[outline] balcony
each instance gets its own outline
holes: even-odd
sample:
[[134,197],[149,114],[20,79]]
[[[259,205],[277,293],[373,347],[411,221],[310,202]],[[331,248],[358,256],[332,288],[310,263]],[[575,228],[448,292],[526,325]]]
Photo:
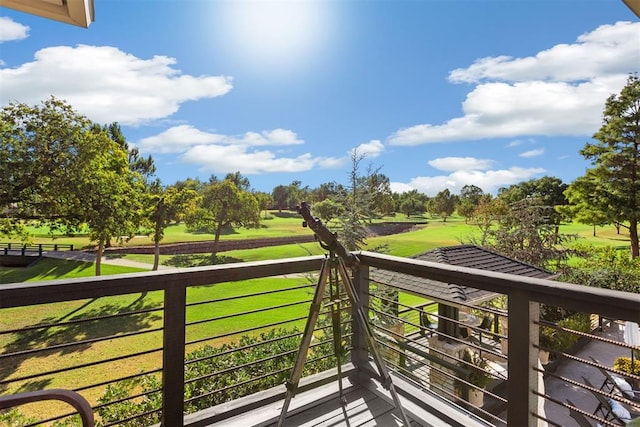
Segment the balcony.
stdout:
[[[101,425],[153,425],[157,423],[167,426],[276,425],[285,393],[284,382],[289,378],[324,256],[265,261],[115,276],[0,285],[0,396],[53,388],[73,390],[87,399]],[[360,304],[368,314],[380,353],[411,425],[539,425],[569,425],[579,418],[592,424],[618,425],[622,422],[605,407],[611,398],[633,412],[640,412],[640,404],[607,383],[605,373],[624,376],[629,383],[640,381],[640,376],[617,371],[602,357],[630,356],[634,347],[620,339],[624,321],[640,322],[640,295],[378,254],[361,251],[353,282]],[[361,327],[351,321],[351,306],[340,287],[322,307],[304,373],[287,414],[287,425],[401,425],[401,414],[382,385]],[[378,280],[385,271],[488,291],[503,305],[489,302],[468,304],[432,294],[428,285],[406,288],[399,282]],[[539,362],[539,328],[550,328],[579,338],[582,350],[558,353],[545,370]],[[577,332],[570,327],[538,320],[541,303],[588,314],[594,321],[593,332]],[[74,411],[66,403],[29,404],[16,408],[31,419],[26,425],[46,425],[67,419]],[[470,400],[479,388],[470,374],[477,371],[464,353],[482,359],[487,377],[483,404]],[[331,309],[341,308],[334,317],[342,335],[333,339]],[[122,383],[131,387],[125,395],[116,393]],[[120,419],[107,418],[108,411],[119,413]],[[339,384],[343,389],[343,404],[338,394]],[[335,352],[345,355],[337,362]],[[136,411],[123,410],[136,405]]]

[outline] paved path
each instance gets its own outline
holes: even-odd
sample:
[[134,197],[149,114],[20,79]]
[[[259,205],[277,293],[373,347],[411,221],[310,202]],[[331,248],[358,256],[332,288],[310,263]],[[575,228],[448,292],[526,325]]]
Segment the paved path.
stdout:
[[[545,381],[545,388],[548,395],[566,404],[566,399],[571,400],[579,408],[591,413],[596,409],[598,403],[591,393],[578,387],[556,378],[550,376]],[[627,349],[595,340],[590,340],[575,356],[586,360],[590,360],[589,356],[593,357],[603,365],[612,366],[615,359],[620,356],[631,356]],[[583,384],[582,376],[586,377],[595,387],[600,387],[605,378],[598,369],[576,361],[564,360],[556,369],[555,374]],[[546,402],[545,409],[548,418],[564,426],[577,426],[576,422],[569,416],[569,410],[551,402]],[[614,322],[609,326],[599,335],[614,341],[623,342],[623,329],[622,324]]]

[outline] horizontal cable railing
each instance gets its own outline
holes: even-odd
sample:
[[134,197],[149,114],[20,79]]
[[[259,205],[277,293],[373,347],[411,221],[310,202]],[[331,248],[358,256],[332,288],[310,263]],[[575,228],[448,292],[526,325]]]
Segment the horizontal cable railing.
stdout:
[[[213,269],[205,275],[206,268],[192,269],[188,272],[165,274],[145,273],[120,276],[25,284],[10,284],[0,287],[0,319],[7,319],[0,323],[0,394],[5,395],[54,386],[79,392],[90,401],[100,425],[151,425],[166,418],[167,408],[182,408],[190,412],[282,383],[291,367],[314,287],[307,277],[296,273],[315,272],[321,259],[316,257],[299,262],[255,263],[240,269],[235,266]],[[25,416],[31,426],[63,420],[72,415],[53,406],[26,405],[16,409],[13,417]],[[334,365],[332,343],[318,339],[312,346],[313,357],[309,358],[309,373]],[[166,366],[176,366],[174,359],[168,360],[168,343],[171,351],[179,347],[182,395],[168,391]],[[159,291],[177,288],[184,290],[183,319],[175,324],[169,323],[174,298],[167,298]],[[294,274],[267,281],[258,278]],[[228,281],[256,277],[258,281]],[[318,337],[323,335],[322,325],[318,326]],[[68,296],[76,296],[86,299],[70,300]],[[175,335],[185,337],[176,342]]]
[[[540,422],[556,426],[571,425],[582,416],[591,425],[623,425],[624,420],[610,406],[623,407],[619,412],[632,418],[640,416],[640,392],[623,391],[617,383],[625,389],[640,389],[640,345],[624,343],[623,327],[640,320],[640,295],[525,277],[521,277],[364,252],[359,258],[371,271],[360,276],[370,278],[366,285],[369,289],[369,308],[379,342],[389,367],[422,388],[466,409],[494,425],[531,425]],[[441,289],[429,286],[435,279],[444,283],[496,292],[491,301],[469,303],[443,295]],[[385,282],[375,278],[375,268],[429,280],[422,283],[418,280]],[[484,401],[472,402],[473,391],[483,389]],[[637,371],[631,367],[634,357]],[[416,304],[415,296],[424,299]],[[509,388],[510,381],[518,385]],[[545,358],[550,349],[550,359]]]

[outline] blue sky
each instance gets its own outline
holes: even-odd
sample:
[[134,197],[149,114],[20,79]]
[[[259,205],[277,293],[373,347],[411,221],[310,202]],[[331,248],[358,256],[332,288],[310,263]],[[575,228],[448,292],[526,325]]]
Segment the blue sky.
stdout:
[[352,149],[366,156],[362,167],[370,165],[389,177],[396,192],[414,189],[432,196],[446,187],[457,194],[463,185],[474,184],[493,194],[501,187],[550,174],[569,183],[590,166],[578,152],[600,126],[605,98],[623,88],[629,73],[640,71],[640,20],[620,0],[396,1],[357,0],[224,1],[208,0],[95,0],[96,19],[87,30],[0,7],[0,106],[13,101],[36,104],[52,95],[68,101],[76,110],[101,124],[119,122],[128,141],[155,159],[158,177],[167,185],[188,177],[205,179],[237,171],[248,177],[254,189],[270,192],[276,185],[298,181],[313,188],[327,181],[346,183]]

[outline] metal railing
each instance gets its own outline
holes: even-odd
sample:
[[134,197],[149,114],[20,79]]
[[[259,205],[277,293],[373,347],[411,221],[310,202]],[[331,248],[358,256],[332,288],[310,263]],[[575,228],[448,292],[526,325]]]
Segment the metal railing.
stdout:
[[[595,316],[599,319],[606,318],[610,328],[617,328],[626,321],[640,322],[640,295],[526,277],[522,277],[364,252],[360,256],[361,262],[370,267],[453,284],[491,291],[504,301],[506,311],[487,304],[476,306],[442,299],[442,295],[430,293],[428,283],[423,287],[403,287],[402,282],[384,284],[426,299],[438,300],[438,304],[456,305],[458,310],[486,319],[494,319],[491,323],[471,325],[453,316],[447,316],[427,310],[430,317],[436,319],[439,327],[434,328],[429,321],[416,322],[415,318],[426,311],[421,308],[398,305],[398,320],[405,328],[401,334],[380,326],[382,342],[396,341],[388,346],[396,352],[396,360],[389,361],[400,372],[422,385],[424,389],[438,394],[456,404],[460,404],[495,425],[536,425],[541,420],[551,425],[563,425],[578,412],[601,425],[619,425],[605,406],[606,399],[615,399],[631,411],[631,417],[640,415],[640,405],[615,390],[604,391],[603,374],[596,368],[604,369],[633,383],[639,380],[638,376],[589,359],[589,342],[607,345],[606,353],[611,355],[640,350],[638,346],[625,344],[620,336],[614,339],[603,337],[599,329],[602,322],[597,322],[586,332],[563,326],[559,323],[540,320],[540,306],[559,307],[576,315]],[[575,352],[575,347],[552,351],[556,360],[542,369],[539,363],[539,351],[545,348],[539,344],[540,329],[551,328],[565,333],[565,342],[571,336],[583,346],[585,354]],[[465,349],[488,362],[483,368],[491,384],[488,388],[489,405],[475,406],[467,403],[467,395],[476,387],[468,374],[477,368],[461,357]],[[604,395],[605,399],[593,399],[584,407],[576,407],[565,399],[568,394],[543,386],[554,381],[564,387],[577,388],[579,393]],[[588,385],[588,378],[581,378],[586,367],[595,380],[593,388]],[[370,273],[362,268],[358,275],[368,282]],[[372,294],[370,304],[375,307],[381,296]],[[442,321],[450,327],[441,327]],[[462,328],[467,334],[459,333]]]
[[[148,403],[145,410],[106,425],[137,421],[147,426],[159,420],[165,425],[183,425],[183,413],[218,403],[220,396],[227,400],[268,387],[288,377],[290,366],[273,362],[294,356],[300,336],[293,332],[272,335],[273,329],[291,329],[305,321],[315,279],[304,276],[318,271],[323,257],[300,258],[191,268],[178,272],[154,272],[82,279],[0,285],[0,360],[0,393],[4,395],[48,387],[67,388],[78,392],[90,401],[96,413],[105,413],[131,400]],[[549,410],[544,414],[539,411],[540,398],[570,415],[570,403],[539,390],[544,376],[570,384],[581,382],[586,394],[591,391],[581,378],[569,378],[560,371],[538,372],[539,330],[554,325],[539,321],[540,303],[623,321],[640,321],[640,296],[638,295],[376,254],[362,251],[354,279],[361,303],[367,306],[389,368],[429,392],[451,401],[451,410],[466,409],[494,424],[533,425],[542,416],[553,424]],[[506,307],[457,304],[458,311],[483,319],[493,319],[491,328],[435,309],[447,302],[430,293],[428,287],[407,289],[387,282],[394,290],[423,299],[419,303],[398,301],[378,292],[378,284],[370,281],[370,270],[375,268],[492,291],[504,297]],[[485,366],[491,385],[487,387],[485,405],[476,406],[466,401],[469,394],[478,388],[471,375],[477,368],[462,356],[465,349],[491,363],[492,369]],[[358,328],[346,326],[352,363],[364,370],[368,363],[368,353]],[[330,350],[316,352],[318,370],[335,364],[327,355],[333,351],[330,340],[319,339],[316,345],[326,345]],[[55,318],[42,319],[43,305],[56,303],[60,307]],[[129,384],[132,392],[124,397],[117,394],[119,384]],[[557,352],[557,359],[573,361],[571,352]],[[272,354],[265,350],[285,342],[289,344]],[[577,410],[593,416],[595,408],[577,407]],[[597,363],[585,357],[578,357],[595,370]],[[276,277],[269,285],[253,279]],[[47,413],[45,420],[67,416]],[[248,352],[260,353],[244,360],[240,357]],[[123,366],[135,366],[133,373]],[[387,310],[396,304],[397,312]]]
[[43,252],[52,250],[55,251],[62,251],[66,250],[70,251],[74,250],[74,244],[61,244],[53,243],[49,244],[45,243],[35,244],[13,243],[0,243],[0,253],[6,256],[10,255],[19,254],[23,256],[31,254],[38,254],[38,256],[42,256]]

